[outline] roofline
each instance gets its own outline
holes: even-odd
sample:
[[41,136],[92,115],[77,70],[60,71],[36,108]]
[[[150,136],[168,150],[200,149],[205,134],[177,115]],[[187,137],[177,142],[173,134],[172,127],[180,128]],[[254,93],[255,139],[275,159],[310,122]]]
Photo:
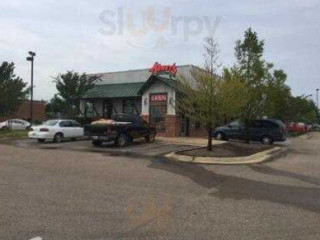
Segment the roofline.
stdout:
[[115,85],[126,84],[142,84],[146,82],[126,82],[124,83],[113,83],[107,84],[109,83],[99,84],[95,83],[95,86],[98,86],[96,85],[100,86],[109,85],[107,86],[111,85]]
[[127,99],[140,98],[143,96],[141,95],[137,95],[135,96],[116,97],[87,97],[89,98],[83,97],[77,99],[81,100],[94,100],[109,99]]
[[[107,72],[95,73],[87,73],[87,75],[97,75],[116,73],[123,73],[128,72],[139,71],[148,70],[151,68],[145,68],[141,69],[128,70],[116,71]],[[183,65],[177,65],[177,67],[185,67],[189,66],[191,67],[195,67],[199,68],[198,66],[191,64],[187,64]]]
[[[46,102],[46,100],[32,100],[32,102]],[[20,99],[20,101],[26,101],[31,102],[31,100],[29,99]]]
[[[169,86],[171,85],[165,80],[172,80],[170,79],[169,79],[162,77],[158,75],[151,75],[144,83],[138,92],[139,95],[143,95],[143,94],[145,91],[145,87],[150,84],[151,84],[154,79],[159,80],[164,84],[171,88],[173,86]],[[175,81],[177,80],[173,80],[171,81]]]

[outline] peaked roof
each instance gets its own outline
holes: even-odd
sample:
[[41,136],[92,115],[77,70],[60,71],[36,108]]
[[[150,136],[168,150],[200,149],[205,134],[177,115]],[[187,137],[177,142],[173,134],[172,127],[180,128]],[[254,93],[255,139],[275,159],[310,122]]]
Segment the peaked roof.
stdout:
[[177,80],[175,78],[167,76],[159,75],[151,75],[148,79],[142,86],[138,92],[139,95],[142,95],[155,81],[159,82],[159,81],[172,88],[176,88],[177,82]]
[[[125,83],[142,82],[146,82],[149,78],[151,74],[149,70],[150,69],[139,69],[137,70],[120,71],[116,72],[108,72],[100,73],[88,74],[89,76],[93,75],[97,75],[101,77],[101,81],[96,82],[96,85],[115,84]],[[181,75],[187,78],[191,77],[191,70],[196,67],[192,65],[178,65],[177,68],[177,75]]]
[[135,97],[139,97],[138,91],[139,91],[144,84],[143,82],[136,82],[134,83],[126,83],[112,84],[96,85],[86,93],[83,99],[88,99],[107,98],[114,98]]

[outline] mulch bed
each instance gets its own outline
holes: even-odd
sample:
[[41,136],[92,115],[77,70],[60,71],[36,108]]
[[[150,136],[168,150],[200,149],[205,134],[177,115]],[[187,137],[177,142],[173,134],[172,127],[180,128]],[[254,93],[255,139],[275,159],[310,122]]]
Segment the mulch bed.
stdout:
[[255,154],[259,152],[268,150],[274,147],[269,145],[256,144],[250,143],[252,144],[248,144],[236,142],[226,142],[221,144],[215,145],[212,146],[213,149],[211,153],[211,151],[207,151],[206,147],[191,150],[187,150],[179,152],[176,154],[198,157],[240,157],[249,156]]

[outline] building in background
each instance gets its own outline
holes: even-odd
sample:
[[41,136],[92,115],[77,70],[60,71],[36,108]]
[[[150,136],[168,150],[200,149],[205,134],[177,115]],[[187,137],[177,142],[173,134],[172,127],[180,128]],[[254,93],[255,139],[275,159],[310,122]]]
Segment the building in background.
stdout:
[[171,137],[186,136],[206,136],[205,130],[201,127],[199,123],[193,123],[178,112],[176,101],[177,90],[175,84],[179,75],[192,80],[191,71],[196,67],[192,65],[175,66],[175,64],[171,65],[163,65],[156,63],[151,69],[133,70],[116,72],[98,73],[93,75],[100,75],[102,80],[96,84],[94,88],[88,91],[81,101],[80,108],[84,116],[95,118],[110,118],[113,113],[120,113],[139,114],[153,126],[157,128],[157,134],[161,136]]
[[[30,109],[31,101],[29,100],[21,100],[21,103],[19,107],[15,113],[9,116],[4,117],[0,117],[0,121],[4,121],[6,120],[15,118],[18,119],[30,120]],[[47,119],[47,117],[45,111],[45,101],[39,101],[33,100],[33,119],[36,121],[43,121]]]

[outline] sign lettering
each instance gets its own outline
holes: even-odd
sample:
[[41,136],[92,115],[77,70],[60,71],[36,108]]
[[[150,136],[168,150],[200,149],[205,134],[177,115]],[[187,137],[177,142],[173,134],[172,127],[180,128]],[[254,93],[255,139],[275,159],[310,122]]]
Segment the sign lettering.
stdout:
[[151,102],[162,102],[167,100],[167,95],[165,94],[153,94],[155,95],[151,95]]
[[152,74],[167,73],[171,75],[175,76],[177,72],[177,67],[175,63],[171,65],[162,65],[157,62],[155,62],[152,68],[149,70]]

